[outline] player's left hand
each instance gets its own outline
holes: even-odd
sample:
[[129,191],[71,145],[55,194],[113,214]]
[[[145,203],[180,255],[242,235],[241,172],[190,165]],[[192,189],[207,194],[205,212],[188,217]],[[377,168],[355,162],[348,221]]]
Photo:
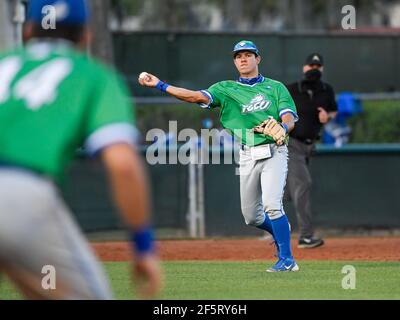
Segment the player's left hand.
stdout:
[[275,119],[271,118],[269,118],[261,123],[261,124],[253,128],[253,131],[256,132],[271,136],[275,141],[277,145],[281,145],[284,143],[286,136],[286,131],[281,124],[276,121]]
[[142,298],[148,299],[156,296],[161,290],[163,286],[163,275],[158,257],[152,254],[147,256],[138,258],[135,259],[133,267],[133,276],[135,280],[135,283],[137,286],[138,295]]
[[325,109],[321,107],[318,107],[319,115],[318,113],[320,123],[323,124],[327,123],[329,120],[329,116]]

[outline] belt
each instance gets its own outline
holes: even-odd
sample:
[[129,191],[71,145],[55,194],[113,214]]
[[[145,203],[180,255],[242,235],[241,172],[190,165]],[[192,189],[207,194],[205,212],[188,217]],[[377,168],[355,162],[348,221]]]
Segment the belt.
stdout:
[[0,167],[13,168],[23,168],[23,167],[12,163],[0,160]]
[[19,166],[6,162],[0,160],[0,168],[15,168]]
[[0,168],[9,169],[19,170],[24,172],[33,174],[37,176],[42,176],[42,173],[39,172],[34,170],[27,167],[22,166],[15,164],[7,162],[0,161]]
[[304,144],[308,145],[312,145],[315,141],[315,139],[302,139],[295,137],[290,137],[297,140],[303,143]]
[[[249,150],[250,150],[250,148],[256,147],[264,145],[265,145],[267,144],[262,144],[251,147],[244,144],[241,144],[241,147],[240,147],[242,151]],[[272,144],[268,144],[271,145],[275,145],[274,143],[270,143]]]

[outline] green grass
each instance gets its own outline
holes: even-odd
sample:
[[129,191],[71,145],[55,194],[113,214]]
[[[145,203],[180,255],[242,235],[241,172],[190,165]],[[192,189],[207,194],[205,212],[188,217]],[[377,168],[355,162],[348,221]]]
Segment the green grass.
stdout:
[[[280,273],[271,274],[264,271],[273,262],[224,262],[186,261],[184,262],[163,262],[166,277],[165,288],[159,299],[175,299],[179,300],[192,299],[234,299],[243,300],[250,299],[254,300],[275,299],[395,299],[400,299],[400,262],[384,262],[300,261],[300,272]],[[109,262],[104,264],[110,278],[117,299],[130,299],[134,298],[131,285],[128,264],[124,262]],[[344,265],[353,265],[356,269],[356,289],[343,289],[341,285],[344,276],[341,272]],[[0,299],[21,299],[9,281],[2,281],[0,289]]]

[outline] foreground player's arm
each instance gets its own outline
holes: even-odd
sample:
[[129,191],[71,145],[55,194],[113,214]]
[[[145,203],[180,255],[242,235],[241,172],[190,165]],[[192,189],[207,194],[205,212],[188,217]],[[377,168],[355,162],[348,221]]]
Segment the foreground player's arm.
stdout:
[[[134,267],[134,276],[147,281],[144,283],[139,283],[139,293],[144,297],[151,297],[157,294],[160,290],[162,286],[162,274],[157,257],[149,246],[152,246],[152,239],[148,239],[150,235],[146,234],[146,229],[149,224],[149,219],[148,214],[150,209],[148,191],[148,184],[143,165],[139,156],[132,146],[122,143],[110,145],[102,150],[101,156],[108,172],[113,194],[114,200],[127,225],[134,231],[136,245]],[[141,239],[137,237],[145,237]]]
[[156,251],[153,233],[150,222],[149,194],[147,184],[146,172],[134,147],[139,133],[135,127],[134,108],[128,98],[128,90],[125,84],[118,75],[94,64],[92,71],[94,80],[87,109],[87,115],[83,132],[85,140],[85,149],[90,156],[99,155],[106,167],[114,202],[128,229],[129,241],[132,248],[132,275],[138,279],[136,287],[139,294],[144,297],[151,297],[158,293],[162,286],[162,276]]
[[147,178],[144,173],[144,168],[140,158],[131,146],[122,143],[112,145],[106,148],[102,152],[102,159],[105,164],[106,168],[109,173],[110,181],[112,187],[114,199],[125,221],[131,228],[136,229],[141,228],[141,226],[149,224],[148,217],[148,213],[150,209],[149,205],[148,186]]
[[206,104],[210,102],[209,98],[200,91],[195,91],[169,85],[161,81],[155,76],[149,73],[141,74],[142,75],[138,80],[141,85],[154,88],[157,88],[162,91],[167,93],[176,98],[183,101],[191,103]]

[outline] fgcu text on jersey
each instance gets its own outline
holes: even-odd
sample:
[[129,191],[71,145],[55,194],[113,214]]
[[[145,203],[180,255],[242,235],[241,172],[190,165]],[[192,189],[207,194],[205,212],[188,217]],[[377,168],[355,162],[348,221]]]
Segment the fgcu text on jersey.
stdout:
[[250,102],[250,103],[246,105],[242,105],[242,114],[247,113],[259,111],[264,110],[266,111],[270,107],[272,103],[271,101],[266,99],[263,94],[257,94]]

